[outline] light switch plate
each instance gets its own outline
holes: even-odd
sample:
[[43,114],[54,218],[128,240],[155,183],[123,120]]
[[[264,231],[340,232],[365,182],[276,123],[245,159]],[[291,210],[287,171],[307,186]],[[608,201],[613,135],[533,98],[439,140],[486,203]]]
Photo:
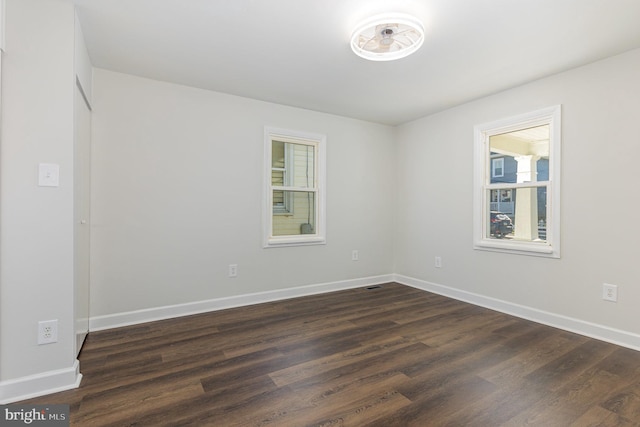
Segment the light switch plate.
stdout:
[[38,185],[46,187],[59,187],[59,164],[40,163],[38,171]]

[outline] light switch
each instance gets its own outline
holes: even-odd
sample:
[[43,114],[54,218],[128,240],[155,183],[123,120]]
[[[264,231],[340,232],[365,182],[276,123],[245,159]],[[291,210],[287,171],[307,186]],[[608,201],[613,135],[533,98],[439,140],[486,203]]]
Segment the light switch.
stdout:
[[57,164],[39,163],[39,170],[38,185],[48,187],[59,187],[59,165]]

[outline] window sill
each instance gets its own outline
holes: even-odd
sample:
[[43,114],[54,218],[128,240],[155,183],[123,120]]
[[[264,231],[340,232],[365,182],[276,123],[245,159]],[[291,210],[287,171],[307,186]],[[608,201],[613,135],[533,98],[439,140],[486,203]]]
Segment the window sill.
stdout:
[[294,237],[290,236],[278,237],[273,237],[264,243],[263,247],[266,248],[287,247],[296,246],[323,245],[326,244],[326,238],[322,236],[312,235],[306,237]]
[[481,250],[514,254],[543,257],[554,258],[560,258],[560,254],[558,248],[553,248],[550,244],[542,242],[527,242],[499,241],[486,239],[482,239],[474,242],[474,250]]

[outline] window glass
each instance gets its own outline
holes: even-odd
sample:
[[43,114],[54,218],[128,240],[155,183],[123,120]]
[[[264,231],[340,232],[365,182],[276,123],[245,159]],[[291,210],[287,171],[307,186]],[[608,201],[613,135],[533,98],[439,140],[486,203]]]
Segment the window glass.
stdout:
[[[546,199],[548,180],[549,146],[549,124],[489,136],[489,148],[492,161],[492,171],[489,183],[494,185],[489,194],[490,203],[487,207],[489,215],[484,216],[490,221],[485,231],[485,238],[494,239],[515,239],[523,241],[541,241],[540,234],[547,235],[538,231],[538,224],[542,229],[546,223]],[[501,189],[499,184],[519,184],[538,182],[540,187],[518,187],[506,186]]]
[[[316,216],[315,192],[291,191],[284,191],[284,197],[291,199],[293,208],[290,216],[273,215],[273,236],[315,234],[315,214]],[[274,190],[274,200],[276,196]]]

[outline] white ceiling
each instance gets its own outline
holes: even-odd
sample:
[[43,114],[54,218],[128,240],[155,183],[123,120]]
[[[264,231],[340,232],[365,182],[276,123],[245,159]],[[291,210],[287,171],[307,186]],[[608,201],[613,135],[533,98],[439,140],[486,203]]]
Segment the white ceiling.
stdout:
[[[142,0],[74,0],[93,65],[100,68],[287,105],[392,125],[403,123],[465,102],[590,62],[640,47],[640,0]],[[369,62],[355,55],[348,46],[352,30],[361,20],[386,11],[409,13],[423,20],[426,30],[426,41],[418,52],[406,58],[390,62]]]

